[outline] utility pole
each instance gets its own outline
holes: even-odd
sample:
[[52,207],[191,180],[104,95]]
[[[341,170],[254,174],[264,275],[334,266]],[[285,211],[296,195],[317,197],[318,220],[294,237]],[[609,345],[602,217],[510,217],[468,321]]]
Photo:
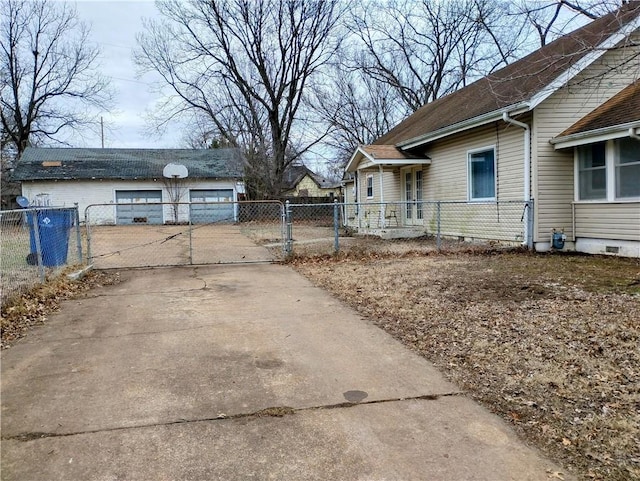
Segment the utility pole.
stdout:
[[103,118],[102,115],[100,119],[101,127],[101,146],[104,150],[104,127]]

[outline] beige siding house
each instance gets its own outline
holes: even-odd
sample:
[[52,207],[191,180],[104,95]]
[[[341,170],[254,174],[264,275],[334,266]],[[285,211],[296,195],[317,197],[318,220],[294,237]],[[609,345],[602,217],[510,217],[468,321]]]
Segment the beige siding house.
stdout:
[[[359,229],[392,229],[390,210],[398,214],[398,225],[431,235],[437,222],[439,233],[460,238],[508,241],[525,244],[539,251],[557,249],[640,257],[640,25],[640,2],[629,2],[616,11],[566,35],[514,63],[454,93],[427,104],[370,145],[358,147],[345,168],[354,177],[353,200],[359,207],[347,222]],[[446,215],[444,209],[456,206],[456,214]]]
[[319,175],[303,165],[291,165],[284,174],[283,197],[323,198],[332,199],[340,194],[340,183],[331,181]]

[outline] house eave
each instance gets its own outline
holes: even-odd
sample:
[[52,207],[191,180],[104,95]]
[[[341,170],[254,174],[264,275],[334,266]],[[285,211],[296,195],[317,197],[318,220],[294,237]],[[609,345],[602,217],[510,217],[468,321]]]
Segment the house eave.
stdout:
[[640,120],[627,123],[597,129],[554,138],[549,141],[554,147],[555,150],[560,150],[582,145],[594,143],[613,139],[629,137],[629,129],[639,130],[640,126]]
[[395,159],[388,159],[382,158],[378,159],[376,158],[372,163],[372,165],[377,166],[391,166],[414,165],[426,165],[431,164],[431,158],[417,158]]
[[[423,165],[431,163],[431,159],[427,157],[418,157],[414,158],[410,157],[398,159],[399,158],[394,158],[374,157],[360,147],[358,147],[345,168],[345,172],[353,172],[360,170],[382,166],[391,166],[414,165],[420,164]],[[365,163],[360,163],[362,159]]]
[[[374,159],[370,156],[367,152],[363,150],[361,146],[358,146],[356,150],[345,167],[345,172],[355,172],[357,169],[357,165],[359,161],[359,157],[363,157],[370,161]],[[355,160],[358,159],[358,161]]]
[[510,115],[517,115],[534,109],[608,51],[626,38],[634,31],[640,27],[640,16],[637,16],[613,34],[547,85],[542,88],[529,99],[510,106],[475,117],[398,143],[397,147],[403,150],[409,150],[439,139],[499,120],[505,111]]
[[521,102],[516,104],[469,119],[448,126],[399,143],[396,146],[402,150],[409,150],[448,136],[478,127],[502,119],[503,113],[507,112],[510,115],[517,115],[526,112],[530,110],[528,102]]

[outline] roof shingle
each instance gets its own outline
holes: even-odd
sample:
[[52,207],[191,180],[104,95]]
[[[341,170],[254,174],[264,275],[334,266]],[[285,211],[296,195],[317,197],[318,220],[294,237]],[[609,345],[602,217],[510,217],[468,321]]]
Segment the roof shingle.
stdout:
[[378,159],[403,159],[408,158],[411,156],[399,150],[396,146],[392,145],[385,145],[378,144],[374,145],[363,145],[359,148],[372,157]]
[[565,36],[559,38],[540,49],[509,65],[457,91],[423,106],[384,135],[377,139],[374,144],[398,144],[465,121],[526,101],[545,88],[605,40],[640,14],[640,2],[634,1],[624,5],[617,11],[602,17]]
[[242,177],[243,163],[238,149],[121,149],[77,148],[27,148],[18,161],[11,179],[17,181],[40,180],[78,180],[91,179],[136,180],[162,178],[163,167],[169,163],[186,165],[190,178],[205,179],[238,179]]

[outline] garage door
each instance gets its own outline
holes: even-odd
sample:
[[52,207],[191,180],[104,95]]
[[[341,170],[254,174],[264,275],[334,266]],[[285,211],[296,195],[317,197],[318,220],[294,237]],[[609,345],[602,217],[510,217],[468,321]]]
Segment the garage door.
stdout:
[[[190,190],[190,201],[199,203],[191,205],[191,219],[192,223],[234,222],[234,210],[233,197],[233,189],[213,189],[211,190]],[[221,204],[218,203],[225,202]]]
[[117,212],[117,224],[162,224],[163,220],[162,199],[162,190],[122,190],[116,192]]

